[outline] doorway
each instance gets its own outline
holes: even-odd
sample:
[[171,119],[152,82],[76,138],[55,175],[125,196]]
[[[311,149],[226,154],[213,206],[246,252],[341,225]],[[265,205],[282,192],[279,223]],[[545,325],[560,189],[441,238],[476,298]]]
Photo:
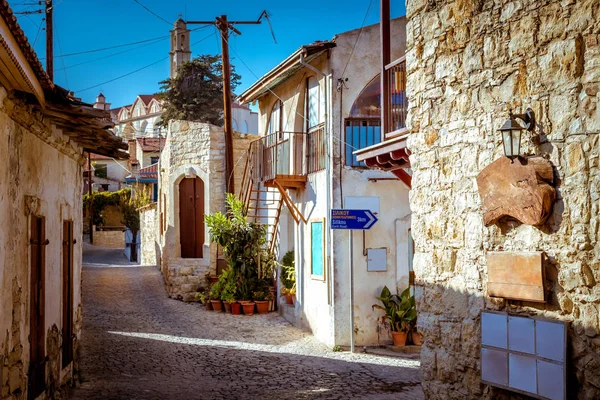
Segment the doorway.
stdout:
[[33,399],[40,395],[45,389],[45,247],[48,243],[45,237],[45,217],[31,216],[30,243],[31,248],[30,261],[31,265],[30,286],[30,356],[29,381],[28,398]]
[[203,248],[205,239],[204,218],[204,184],[202,180],[197,178],[184,178],[179,184],[179,218],[180,232],[181,254],[181,258],[203,258]]
[[62,368],[67,367],[73,360],[73,246],[75,242],[73,235],[73,221],[64,220],[63,223],[63,240],[62,244],[63,258],[63,276],[62,299]]

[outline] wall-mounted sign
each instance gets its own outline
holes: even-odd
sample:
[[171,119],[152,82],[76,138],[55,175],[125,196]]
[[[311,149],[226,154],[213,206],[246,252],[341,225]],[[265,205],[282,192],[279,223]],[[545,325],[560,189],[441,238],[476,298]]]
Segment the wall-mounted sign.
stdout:
[[544,302],[545,300],[543,265],[543,252],[487,252],[487,267],[488,273],[487,292],[488,296],[536,302]]
[[356,230],[369,230],[378,220],[370,210],[362,210],[340,209],[332,209],[331,220],[331,229]]
[[494,312],[483,312],[481,316],[481,379],[483,383],[526,394],[541,399],[562,400],[566,398],[566,323],[560,321],[535,319]]

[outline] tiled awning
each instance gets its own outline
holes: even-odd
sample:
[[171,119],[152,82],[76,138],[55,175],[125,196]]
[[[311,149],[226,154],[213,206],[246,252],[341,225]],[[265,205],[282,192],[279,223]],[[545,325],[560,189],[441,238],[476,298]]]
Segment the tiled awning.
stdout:
[[365,163],[366,167],[390,171],[396,175],[401,180],[410,187],[411,185],[410,163],[409,159],[410,151],[406,148],[407,134],[395,137],[384,141],[375,145],[371,146],[355,151],[356,159]]

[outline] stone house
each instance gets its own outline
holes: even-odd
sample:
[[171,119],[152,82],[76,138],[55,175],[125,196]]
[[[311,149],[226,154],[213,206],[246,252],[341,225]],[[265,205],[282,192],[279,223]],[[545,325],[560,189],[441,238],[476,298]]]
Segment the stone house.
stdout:
[[[205,215],[225,210],[225,136],[222,128],[203,123],[183,121],[173,121],[169,125],[165,142],[157,168],[159,184],[157,204],[143,208],[141,216],[141,249],[143,263],[159,265],[165,279],[169,296],[186,301],[194,301],[194,296],[205,284],[206,272],[216,276],[218,260],[217,246],[211,243],[204,219]],[[256,136],[234,133],[234,178],[237,185],[241,182],[247,155],[249,144]]]
[[[595,0],[561,1],[526,0],[509,2],[497,0],[467,1],[441,0],[435,1],[407,0],[407,46],[406,55],[410,165],[413,171],[409,205],[412,211],[412,233],[415,245],[414,266],[419,329],[426,338],[421,352],[422,384],[427,399],[530,398],[524,395],[482,383],[482,312],[492,312],[567,323],[566,353],[565,369],[566,387],[561,376],[553,382],[552,398],[600,399],[599,255],[598,224],[600,170],[598,166],[600,119],[600,2]],[[510,112],[522,113],[530,107],[536,116],[535,131],[523,131],[520,153],[529,156],[514,161],[518,166],[534,157],[551,163],[553,170],[548,180],[557,194],[547,219],[535,227],[507,217],[484,225],[488,209],[480,196],[482,171],[504,156],[500,128]],[[516,300],[512,293],[490,296],[492,273],[491,255],[497,251],[512,259],[529,251],[543,254],[537,274],[541,277],[541,301]],[[540,390],[543,374],[536,375],[533,363],[533,386]],[[517,198],[510,206],[518,209],[523,199]],[[513,263],[510,268],[516,273],[523,267]]]
[[0,1],[0,55],[3,61],[0,66],[0,153],[4,155],[0,160],[0,395],[2,399],[54,398],[62,385],[74,379],[74,371],[77,367],[82,318],[81,300],[82,186],[83,167],[86,161],[84,151],[120,158],[126,155],[122,142],[106,129],[113,127],[108,114],[69,96],[67,91],[53,84],[44,70],[6,1]]
[[[92,186],[94,190],[101,191],[107,191],[112,192],[117,191],[125,187],[125,179],[129,172],[129,166],[127,160],[123,160],[92,153],[90,154],[92,174]],[[84,182],[83,193],[88,193],[88,169],[86,164],[84,171]]]
[[151,195],[152,201],[156,202],[158,198],[158,169],[160,154],[166,143],[166,139],[160,136],[157,138],[139,138],[129,141],[129,148],[130,158],[129,162],[131,173],[125,178],[126,184],[139,184],[148,189]]
[[[393,291],[409,286],[410,271],[410,214],[407,184],[389,172],[370,170],[354,156],[353,151],[378,143],[382,140],[380,118],[379,25],[373,25],[336,35],[332,41],[318,42],[302,47],[265,75],[238,98],[242,103],[258,101],[260,134],[262,138],[251,150],[252,187],[261,192],[258,205],[254,199],[248,202],[257,220],[269,225],[271,246],[280,259],[288,250],[295,250],[297,299],[295,307],[282,306],[284,316],[298,326],[310,329],[319,340],[330,345],[349,345],[353,325],[356,345],[373,345],[387,340],[386,336],[378,334],[378,313],[371,308],[385,284]],[[379,220],[370,231],[354,233],[353,267],[354,279],[354,325],[350,323],[349,231],[330,230],[331,209],[350,208],[368,208],[377,213]],[[404,56],[405,18],[392,20],[392,30],[396,40],[392,52],[395,59]],[[397,107],[402,107],[403,90],[398,97]]]

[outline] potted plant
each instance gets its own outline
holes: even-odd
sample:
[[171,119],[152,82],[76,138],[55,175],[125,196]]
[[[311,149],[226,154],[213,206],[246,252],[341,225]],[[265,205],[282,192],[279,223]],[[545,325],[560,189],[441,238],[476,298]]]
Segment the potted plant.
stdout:
[[422,344],[422,335],[421,333],[417,331],[416,322],[416,318],[409,324],[411,325],[410,332],[410,337],[411,341],[414,345],[421,346]]
[[264,314],[268,313],[269,302],[266,298],[267,296],[265,292],[263,291],[256,291],[258,292],[253,292],[253,299],[256,305],[256,307],[258,314]]
[[281,270],[280,277],[280,281],[282,286],[281,290],[281,294],[286,296],[286,304],[294,304],[293,298],[295,294],[295,287],[296,281],[295,276],[294,253],[293,249],[286,253],[282,259],[280,266]]
[[212,305],[214,311],[219,312],[223,311],[222,310],[222,304],[220,299],[222,290],[221,284],[220,282],[216,282],[211,287],[209,295],[211,300],[210,301]]
[[377,308],[383,310],[385,314],[382,318],[382,322],[387,323],[390,329],[394,345],[399,346],[404,346],[411,326],[411,322],[415,320],[417,315],[414,305],[415,305],[414,296],[410,296],[410,289],[406,289],[399,295],[391,293],[387,286],[384,286],[378,299],[383,305],[373,304],[372,309]]
[[254,313],[255,303],[252,301],[246,301],[242,303],[241,302],[241,306],[245,315],[251,315]]
[[293,304],[295,307],[296,301],[296,286],[294,282],[294,286],[290,289],[289,293],[291,297],[292,302],[292,306]]
[[212,305],[210,301],[209,290],[208,288],[207,288],[200,292],[195,295],[196,299],[200,300],[205,306],[205,308],[208,312],[212,310]]

